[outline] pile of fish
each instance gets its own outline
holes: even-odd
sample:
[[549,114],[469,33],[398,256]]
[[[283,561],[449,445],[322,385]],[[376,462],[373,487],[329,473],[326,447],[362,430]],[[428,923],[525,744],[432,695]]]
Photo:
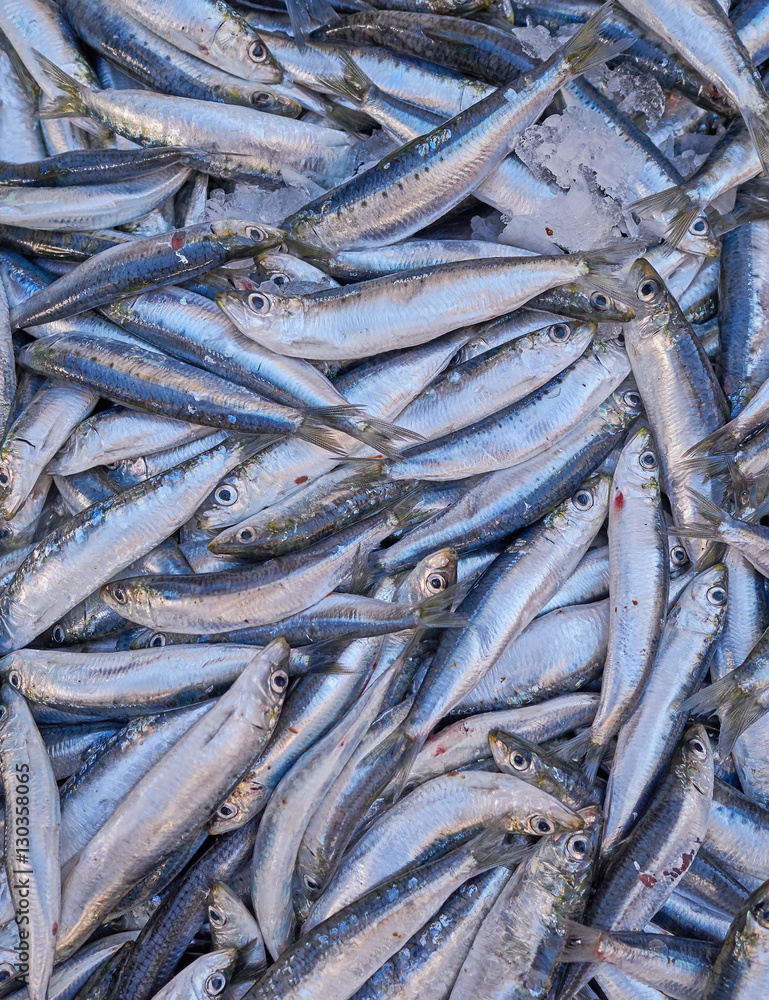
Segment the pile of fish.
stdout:
[[756,1000],[769,995],[769,420],[769,103],[760,72],[769,69],[769,0],[620,0],[288,0],[1,0],[0,42],[0,748],[5,861],[0,869],[0,997],[38,1000]]

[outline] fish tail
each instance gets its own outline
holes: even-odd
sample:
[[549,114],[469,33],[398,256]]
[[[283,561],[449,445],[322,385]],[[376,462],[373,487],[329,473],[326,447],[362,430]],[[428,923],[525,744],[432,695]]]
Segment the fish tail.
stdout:
[[585,756],[582,769],[587,779],[591,784],[595,784],[597,777],[598,770],[604,758],[606,748],[603,743],[592,742]]
[[[422,435],[393,423],[372,417],[358,407],[340,407],[328,409],[329,422],[332,426],[387,456],[393,458],[399,457],[402,448],[410,446],[423,440]],[[338,416],[334,411],[339,410]]]
[[43,97],[37,116],[41,119],[51,119],[69,117],[87,116],[88,113],[84,99],[85,88],[77,81],[62,70],[39,52],[35,51],[35,56],[48,77],[64,94],[53,98]]
[[364,669],[360,661],[354,661],[353,666],[346,666],[341,656],[342,652],[349,647],[349,640],[329,639],[324,642],[313,644],[308,666],[304,673],[336,675],[360,673]]
[[558,955],[558,960],[564,962],[589,962],[600,958],[600,948],[603,932],[595,928],[585,926],[567,919],[564,926],[564,946],[562,952]]
[[610,246],[584,252],[579,255],[583,260],[587,268],[588,274],[602,274],[608,271],[616,271],[631,263],[644,253],[647,245],[646,241],[626,239]]
[[742,108],[741,112],[744,121],[760,159],[765,173],[769,174],[769,112],[758,113],[749,108]]
[[633,42],[629,39],[607,42],[600,32],[607,18],[616,10],[614,0],[609,0],[582,26],[557,55],[567,63],[571,74],[578,76],[611,60],[625,50]]
[[693,489],[688,489],[688,495],[696,505],[698,514],[703,520],[673,525],[669,533],[679,537],[720,539],[720,530],[729,523],[731,517],[709,498]]
[[307,47],[306,37],[314,28],[339,19],[338,15],[331,5],[324,0],[286,0],[286,6],[289,17],[293,35],[299,48],[303,49]]
[[345,456],[349,447],[340,435],[339,425],[342,414],[347,414],[349,407],[343,406],[311,408],[305,412],[297,433],[300,438],[340,456]]
[[740,735],[765,714],[766,710],[760,703],[755,693],[742,689],[734,671],[690,697],[683,704],[680,711],[691,716],[706,718],[717,713],[720,720],[720,729],[718,746],[719,756],[723,758],[729,754]]

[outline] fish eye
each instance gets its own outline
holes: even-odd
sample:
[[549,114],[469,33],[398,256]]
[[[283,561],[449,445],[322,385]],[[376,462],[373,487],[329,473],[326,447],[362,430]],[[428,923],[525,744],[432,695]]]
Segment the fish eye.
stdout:
[[275,285],[279,287],[283,287],[289,283],[290,279],[288,275],[282,272],[277,272],[271,276],[271,279]]
[[670,558],[673,563],[678,566],[684,565],[688,560],[688,556],[685,549],[682,545],[675,545],[670,552]]
[[710,228],[707,219],[702,216],[696,218],[690,227],[690,232],[695,235],[699,236],[708,234]]
[[595,311],[600,312],[604,312],[608,310],[610,305],[610,301],[608,297],[605,293],[596,291],[591,294],[590,299],[590,304]]
[[553,824],[543,816],[539,815],[535,815],[529,818],[529,825],[532,832],[538,835],[543,835],[552,833],[554,829]]
[[209,922],[217,928],[223,927],[226,923],[226,915],[212,906],[208,907]]
[[592,492],[586,489],[583,489],[576,492],[572,498],[572,503],[578,510],[585,511],[591,509],[594,503],[594,498]]
[[710,604],[719,607],[721,607],[725,605],[727,601],[727,594],[725,588],[718,586],[713,586],[707,592],[707,599]]
[[427,585],[430,590],[436,593],[443,591],[446,587],[447,583],[445,577],[438,573],[432,573],[427,579]]
[[217,816],[225,820],[231,819],[237,815],[239,811],[238,807],[224,802],[217,811]]
[[208,977],[205,984],[205,991],[207,996],[217,996],[221,994],[227,985],[226,977],[222,973],[218,972]]
[[522,748],[518,748],[510,752],[510,763],[516,770],[521,771],[527,770],[532,765],[532,757],[528,750]]
[[752,909],[752,913],[755,919],[764,925],[769,927],[769,900],[760,900]]
[[258,227],[254,226],[248,226],[245,230],[247,237],[255,242],[263,242],[267,237],[264,231]]
[[303,882],[306,888],[311,892],[316,892],[320,889],[320,884],[313,876],[309,874],[305,874],[303,877]]
[[112,598],[119,604],[126,604],[128,599],[126,591],[119,585],[114,585],[112,588]]
[[693,737],[688,741],[687,745],[692,754],[699,759],[703,760],[707,758],[707,750],[701,739],[698,737]]
[[11,476],[8,470],[4,467],[0,467],[0,486],[5,487],[9,485],[11,481]]
[[248,54],[252,61],[256,63],[261,63],[267,61],[267,51],[264,45],[259,40],[253,40],[248,47]]
[[14,689],[19,689],[21,685],[21,677],[18,671],[10,671],[8,678],[9,682]]
[[619,346],[624,347],[625,345],[625,335],[623,331],[616,335],[615,341]]
[[653,470],[657,468],[657,458],[654,452],[650,450],[645,450],[639,457],[639,463],[644,470]]
[[658,293],[660,289],[660,285],[655,279],[647,278],[640,283],[637,290],[638,297],[644,301],[652,301]]
[[566,342],[570,337],[571,333],[571,329],[569,325],[564,323],[556,323],[551,326],[549,330],[549,335],[552,340],[556,342]]
[[56,624],[53,628],[51,633],[52,639],[56,643],[60,644],[64,643],[65,639],[65,633],[64,629],[61,624]]
[[638,408],[641,404],[641,398],[639,393],[631,390],[632,391],[625,392],[623,396],[623,400],[626,405],[633,408]]
[[587,856],[589,850],[589,846],[583,834],[578,833],[571,836],[567,842],[566,847],[567,852],[574,860],[581,861]]
[[166,644],[166,638],[164,634],[159,632],[154,632],[151,636],[148,642],[148,646],[152,648],[163,648]]
[[3,962],[0,966],[0,983],[5,983],[17,972],[16,967]]
[[256,533],[255,529],[249,526],[246,526],[238,530],[236,537],[238,542],[245,544],[249,544],[254,541],[256,537]]
[[236,488],[229,484],[222,484],[214,491],[214,500],[221,506],[229,506],[235,503],[238,498],[238,492]]
[[272,95],[266,92],[256,92],[251,95],[250,100],[253,105],[258,108],[262,108],[271,106],[273,100]]
[[269,298],[262,293],[251,293],[248,297],[247,301],[249,309],[256,314],[264,315],[269,313],[271,304]]
[[289,681],[288,674],[282,670],[278,670],[273,673],[270,678],[270,688],[276,693],[282,693],[285,691]]

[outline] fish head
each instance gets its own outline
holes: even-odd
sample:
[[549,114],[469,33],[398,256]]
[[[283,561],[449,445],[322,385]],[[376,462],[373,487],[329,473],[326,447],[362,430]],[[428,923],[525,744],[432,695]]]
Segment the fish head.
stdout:
[[[222,995],[227,986],[237,955],[236,948],[227,948],[212,952],[199,958],[184,970],[177,980],[181,979],[178,995],[179,1000],[211,1000]],[[177,992],[169,993],[168,1000],[176,1000]]]
[[215,220],[210,225],[212,235],[223,242],[234,251],[243,251],[256,254],[281,246],[286,241],[286,235],[282,230],[259,223],[232,219]]
[[457,579],[458,554],[454,548],[445,547],[424,557],[410,573],[407,583],[411,599],[417,601],[436,596],[454,585]]
[[600,323],[609,322],[627,322],[634,318],[635,313],[631,304],[623,300],[620,294],[606,287],[596,288],[594,283],[589,279],[557,287],[550,295],[557,301],[542,308],[558,308],[554,310],[585,321]]
[[647,426],[643,425],[634,430],[629,436],[622,450],[615,475],[614,486],[615,491],[625,485],[659,492],[659,458],[653,435]]
[[150,620],[153,602],[162,598],[142,577],[137,577],[108,583],[102,586],[100,593],[101,599],[125,618],[137,621],[142,624],[147,624]]
[[727,583],[728,575],[727,567],[722,563],[717,563],[695,576],[681,594],[670,617],[675,619],[676,627],[716,637],[720,632],[726,616],[728,597]]
[[716,258],[720,252],[720,242],[713,232],[708,219],[703,211],[693,219],[676,244],[676,249],[699,257]]
[[677,752],[678,759],[674,759],[673,767],[684,787],[695,788],[702,794],[708,797],[712,796],[714,776],[714,757],[710,739],[704,726],[698,723],[690,726],[685,730]]
[[596,534],[605,519],[608,509],[609,492],[612,478],[608,473],[597,473],[587,479],[568,500],[561,504],[551,515],[551,523],[560,527],[561,531],[571,537],[581,536],[586,533]]
[[298,117],[302,111],[302,107],[300,103],[288,95],[272,89],[261,88],[253,91],[249,96],[250,105],[257,110],[267,113],[279,115],[283,117]]
[[243,905],[237,895],[223,882],[214,882],[209,893],[207,910],[212,939],[216,947],[224,949],[229,946],[240,947],[248,942],[249,938],[243,938],[239,931],[243,926]]

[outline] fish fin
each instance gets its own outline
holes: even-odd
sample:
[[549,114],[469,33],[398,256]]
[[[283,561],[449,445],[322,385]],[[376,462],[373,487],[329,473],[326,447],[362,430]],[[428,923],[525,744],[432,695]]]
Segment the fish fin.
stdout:
[[464,615],[448,610],[440,611],[437,610],[424,612],[421,622],[423,628],[465,628],[469,623],[469,619]]
[[760,115],[751,109],[742,107],[741,112],[743,120],[747,128],[760,159],[765,173],[769,174],[769,113],[765,112]]
[[290,234],[286,234],[285,245],[290,252],[304,259],[313,261],[322,265],[326,265],[331,261],[332,255],[328,249],[317,244],[312,244],[294,237]]
[[628,206],[629,211],[640,216],[658,216],[668,214],[672,212],[677,215],[689,209],[691,204],[690,200],[680,186],[674,186],[642,198]]
[[348,446],[341,437],[338,429],[339,417],[339,411],[347,412],[348,407],[318,407],[305,411],[303,420],[297,432],[300,438],[340,456],[346,456]]
[[614,0],[608,0],[580,28],[554,57],[566,61],[572,74],[577,76],[602,65],[617,56],[632,44],[632,39],[623,39],[609,42],[602,36],[601,31],[606,21],[615,10]]
[[729,454],[738,442],[734,438],[728,422],[689,448],[685,454],[685,458],[704,455],[712,450],[717,454]]
[[702,210],[696,205],[677,214],[665,231],[665,237],[666,247],[664,251],[665,255],[669,256],[673,253],[684,238],[695,220],[702,215]]
[[516,836],[508,830],[508,818],[503,816],[492,823],[472,841],[472,854],[478,865],[487,870],[494,867],[502,866],[512,869],[516,867],[536,849],[530,844],[522,844],[516,839],[512,844],[510,839]]
[[564,925],[564,947],[558,957],[558,961],[567,962],[589,962],[600,958],[599,946],[603,932],[595,928],[585,926],[567,919]]
[[367,112],[349,108],[342,104],[330,102],[326,114],[339,128],[355,138],[364,135],[370,135],[379,128],[378,123]]
[[558,750],[558,755],[565,761],[582,761],[584,757],[588,754],[593,743],[591,730],[587,729],[559,745]]
[[[384,739],[365,757],[360,766],[366,769],[381,769],[384,779],[383,790],[390,787],[390,776],[396,776],[398,780],[395,785],[393,801],[397,801],[409,774],[402,774],[404,763],[404,754],[408,756],[408,770],[410,771],[414,759],[420,748],[400,726]],[[416,752],[412,755],[408,752],[413,743],[416,747]]]
[[610,246],[584,252],[580,255],[588,266],[590,274],[602,274],[608,271],[620,269],[631,263],[644,253],[648,245],[646,241],[626,239]]
[[446,587],[443,591],[429,596],[420,601],[415,604],[416,608],[425,611],[430,612],[438,609],[445,610],[450,607],[456,598],[459,588],[458,582]]
[[681,467],[698,473],[707,479],[711,479],[724,474],[728,471],[728,463],[733,460],[732,456],[726,453],[724,454],[709,456],[710,455],[687,458],[681,461]]
[[337,429],[366,444],[390,458],[398,458],[402,448],[411,446],[424,440],[422,435],[391,422],[381,420],[370,416],[363,409],[356,407],[340,407],[336,408],[341,411],[339,419],[334,425]]
[[361,596],[365,595],[370,587],[372,579],[371,573],[368,562],[368,554],[360,544],[357,549],[353,566],[351,573],[348,591],[352,594],[356,594]]
[[88,113],[83,99],[84,87],[77,81],[36,50],[32,50],[46,74],[57,87],[64,92],[65,95],[51,98],[45,97],[41,102],[37,118],[48,119],[66,117],[88,117]]
[[14,72],[25,92],[36,102],[38,101],[42,92],[40,87],[28,70],[26,66],[6,36],[2,35],[0,38],[0,42],[3,42],[2,47],[8,57]]
[[[347,675],[359,673],[364,668],[359,665],[352,668],[346,667],[340,660],[341,653],[349,646],[349,640],[330,639],[320,643],[313,644],[309,666],[303,676],[310,674]],[[366,669],[370,666],[366,664]]]
[[305,49],[307,45],[306,36],[317,27],[331,20],[338,20],[338,14],[323,0],[286,0],[286,6],[294,39],[300,49]]
[[344,70],[342,75],[322,79],[321,82],[329,89],[340,96],[358,105],[362,103],[368,95],[380,92],[378,88],[346,52],[340,50],[338,54],[343,62]]
[[720,720],[720,731],[718,745],[718,752],[722,759],[730,753],[740,735],[768,711],[760,704],[755,694],[741,688],[737,679],[732,672],[688,698],[681,707],[681,712],[698,717],[706,717],[717,714]]

